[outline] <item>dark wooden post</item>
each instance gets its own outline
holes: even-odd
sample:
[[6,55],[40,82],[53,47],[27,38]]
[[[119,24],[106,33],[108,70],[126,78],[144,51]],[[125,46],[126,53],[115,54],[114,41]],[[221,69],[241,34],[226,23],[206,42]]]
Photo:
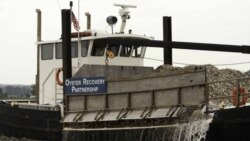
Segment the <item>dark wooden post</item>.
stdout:
[[[165,17],[167,16],[163,17],[163,40],[166,41],[170,41],[171,43],[172,39],[172,28],[171,17]],[[167,48],[165,46],[163,50],[164,54],[164,64],[172,65],[172,48],[167,47],[169,48]]]
[[62,12],[62,45],[63,63],[63,89],[64,99],[64,103],[66,107],[66,111],[67,109],[67,104],[65,92],[65,80],[72,77],[72,70],[71,53],[71,18],[70,20],[71,15],[71,11],[67,9],[63,9]]

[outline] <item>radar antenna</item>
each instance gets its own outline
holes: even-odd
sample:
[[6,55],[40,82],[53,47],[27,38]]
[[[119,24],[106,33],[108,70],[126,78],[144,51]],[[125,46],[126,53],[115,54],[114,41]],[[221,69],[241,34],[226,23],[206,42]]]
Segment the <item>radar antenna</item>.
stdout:
[[120,33],[124,33],[125,26],[126,24],[126,20],[129,19],[130,19],[130,17],[129,12],[130,14],[129,8],[137,8],[137,6],[132,5],[118,4],[114,4],[114,6],[118,6],[122,8],[122,9],[119,10],[119,13],[121,17],[122,21],[122,23],[120,29]]

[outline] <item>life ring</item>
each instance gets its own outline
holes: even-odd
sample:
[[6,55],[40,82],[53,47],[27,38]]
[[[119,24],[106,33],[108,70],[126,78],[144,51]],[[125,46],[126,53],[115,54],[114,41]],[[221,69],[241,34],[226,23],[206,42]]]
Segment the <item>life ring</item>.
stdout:
[[239,106],[244,105],[246,104],[248,97],[248,95],[243,95],[246,94],[246,92],[245,88],[241,87],[240,87],[238,92],[239,92],[240,95],[239,100],[239,105],[238,102],[237,88],[235,88],[237,87],[233,88],[232,95],[232,102],[235,107],[238,103]]
[[59,68],[56,72],[56,83],[61,86],[63,86],[63,82],[60,80],[59,75],[60,77],[60,72],[63,71],[63,68]]

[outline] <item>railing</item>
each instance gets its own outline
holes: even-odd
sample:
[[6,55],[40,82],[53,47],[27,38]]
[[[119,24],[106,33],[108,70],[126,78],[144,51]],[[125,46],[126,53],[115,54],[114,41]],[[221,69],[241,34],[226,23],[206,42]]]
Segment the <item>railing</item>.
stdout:
[[[244,78],[233,79],[218,81],[208,82],[206,85],[206,103],[207,107],[206,112],[208,113],[213,112],[217,110],[219,109],[223,109],[227,107],[237,108],[241,106],[244,106],[247,101],[247,99],[250,95],[250,77],[248,77]],[[212,104],[213,102],[215,106],[216,105],[218,106],[213,108],[217,109],[216,110],[210,109]],[[223,103],[224,101],[224,105]]]

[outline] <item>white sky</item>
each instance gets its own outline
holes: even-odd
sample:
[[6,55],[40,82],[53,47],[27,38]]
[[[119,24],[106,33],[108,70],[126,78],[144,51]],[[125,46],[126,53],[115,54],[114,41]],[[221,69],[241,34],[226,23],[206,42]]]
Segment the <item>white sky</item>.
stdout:
[[[110,15],[119,16],[118,12],[119,8],[113,6],[113,3],[117,3],[137,5],[137,9],[131,9],[131,19],[129,20],[125,30],[132,29],[134,33],[139,34],[153,36],[158,40],[162,40],[162,16],[172,16],[173,41],[198,42],[243,45],[250,45],[250,0],[80,0],[80,21],[81,29],[86,29],[86,23],[85,12],[90,12],[92,16],[92,29],[104,30],[107,26],[106,21],[106,17]],[[34,84],[36,71],[36,14],[35,9],[38,8],[42,10],[42,40],[51,40],[58,39],[61,34],[61,13],[60,9],[68,8],[69,0],[1,0],[0,7],[0,84]],[[250,55],[235,53],[222,53],[179,50],[174,50],[174,62],[192,64],[223,64],[245,62],[250,62]],[[162,54],[160,49],[149,50],[147,56],[162,60]],[[222,68],[226,67],[246,71],[250,69],[250,63],[242,65],[223,66]],[[152,61],[146,61],[146,65],[158,65],[162,62]],[[74,14],[78,15],[77,4],[78,0],[73,0],[74,4]],[[119,31],[120,23],[120,18],[115,28]]]

